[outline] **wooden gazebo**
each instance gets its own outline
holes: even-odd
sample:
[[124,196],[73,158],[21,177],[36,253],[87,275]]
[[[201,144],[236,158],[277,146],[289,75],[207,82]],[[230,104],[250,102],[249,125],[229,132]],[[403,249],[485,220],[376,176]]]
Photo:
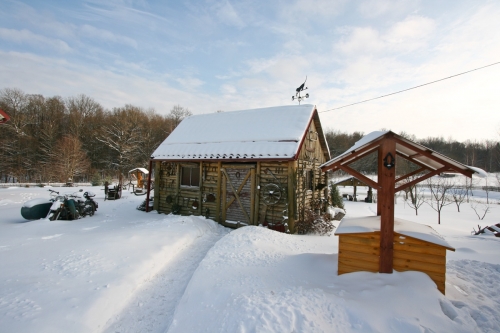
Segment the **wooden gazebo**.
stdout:
[[367,195],[365,199],[366,202],[372,202],[372,187],[369,185],[360,180],[353,176],[351,176],[347,178],[343,178],[332,183],[333,185],[340,186],[352,186],[353,188],[353,201],[357,201],[357,187],[368,187],[369,189]]
[[[379,131],[368,134],[343,154],[321,165],[322,172],[342,170],[353,176],[377,190],[378,194],[377,207],[377,216],[380,216],[380,240],[378,272],[383,273],[392,273],[394,266],[394,194],[440,173],[459,173],[469,177],[476,173],[483,175],[482,169],[470,167],[453,160],[428,148],[405,138],[390,131]],[[378,178],[376,182],[348,166],[352,163],[361,159],[374,152],[378,153]],[[396,177],[396,156],[400,156],[417,166],[415,170],[406,174]]]

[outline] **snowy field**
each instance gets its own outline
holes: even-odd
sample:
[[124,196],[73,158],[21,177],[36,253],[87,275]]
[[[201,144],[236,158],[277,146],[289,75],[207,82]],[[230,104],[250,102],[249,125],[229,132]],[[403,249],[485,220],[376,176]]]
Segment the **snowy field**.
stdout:
[[[144,198],[125,193],[121,200],[105,201],[101,188],[83,187],[97,193],[99,208],[94,216],[74,221],[25,221],[20,214],[21,203],[36,197],[48,197],[47,188],[9,188],[0,190],[0,332],[297,332],[500,332],[500,292],[497,287],[500,280],[500,237],[471,235],[472,228],[500,222],[499,192],[489,192],[490,211],[481,222],[467,203],[462,204],[460,214],[454,204],[444,207],[441,225],[437,225],[437,213],[424,203],[417,216],[399,197],[395,215],[404,219],[431,225],[457,250],[448,254],[446,296],[442,295],[427,275],[416,272],[381,274],[361,272],[337,276],[338,239],[334,236],[288,235],[257,227],[247,227],[236,230],[227,229],[202,217],[184,217],[142,212],[134,209]],[[361,202],[346,202],[347,217],[374,215],[377,205]],[[485,194],[476,190],[474,198],[484,200]],[[58,188],[63,191],[75,191],[70,188]]]

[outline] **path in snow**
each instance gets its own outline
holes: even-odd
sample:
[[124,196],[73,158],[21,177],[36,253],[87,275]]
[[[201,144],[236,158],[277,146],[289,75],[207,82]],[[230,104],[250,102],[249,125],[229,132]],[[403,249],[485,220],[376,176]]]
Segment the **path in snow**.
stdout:
[[169,327],[172,321],[175,310],[193,274],[210,249],[214,246],[216,242],[228,233],[229,229],[220,227],[217,233],[211,233],[203,236],[194,243],[179,250],[179,254],[159,273],[155,276],[132,296],[130,301],[123,311],[110,320],[109,325],[104,331],[105,333],[126,332],[165,332]]

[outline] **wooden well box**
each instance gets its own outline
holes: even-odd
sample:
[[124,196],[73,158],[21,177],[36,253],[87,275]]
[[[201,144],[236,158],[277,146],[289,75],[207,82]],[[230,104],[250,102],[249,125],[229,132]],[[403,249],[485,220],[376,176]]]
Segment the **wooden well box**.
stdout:
[[[394,227],[394,238],[393,269],[400,272],[405,271],[419,271],[425,273],[436,283],[438,290],[445,294],[446,262],[446,250],[456,251],[434,229],[426,225],[395,218]],[[338,269],[338,275],[360,271],[379,272],[380,240],[380,216],[367,217],[345,219],[341,222],[336,230],[335,235],[339,236]]]

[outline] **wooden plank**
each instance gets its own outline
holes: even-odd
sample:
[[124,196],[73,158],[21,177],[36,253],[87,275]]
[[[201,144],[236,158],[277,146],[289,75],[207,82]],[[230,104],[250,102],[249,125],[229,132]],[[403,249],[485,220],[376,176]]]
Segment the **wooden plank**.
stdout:
[[395,242],[397,243],[394,243],[394,250],[397,251],[401,251],[399,250],[410,252],[426,254],[438,255],[443,255],[443,251],[444,253],[446,251],[442,248],[435,247],[429,246],[425,246],[414,244],[409,243],[401,244],[399,242]]
[[174,186],[176,189],[176,193],[177,197],[179,195],[180,185],[180,168],[181,168],[179,163],[177,163],[176,166],[176,182]]
[[441,249],[444,256],[446,253],[446,249],[448,249],[454,251],[454,249],[453,248],[449,248],[433,243],[428,242],[415,238],[408,236],[397,234],[398,236],[395,235],[394,241],[400,243],[402,242],[406,244],[420,245],[421,246],[434,247],[438,249]]
[[[380,186],[381,192],[377,200],[381,202],[381,209],[380,214],[381,218],[380,233],[380,262],[379,273],[392,273],[393,269],[393,249],[394,227],[394,207],[395,167],[389,168],[382,163],[382,170],[378,170],[378,185]],[[396,144],[392,136],[393,135],[387,136],[381,141],[378,153],[378,161],[383,160],[392,156],[393,161],[395,161],[396,155]]]
[[342,251],[349,251],[353,252],[370,254],[379,256],[379,243],[375,246],[362,246],[348,243],[344,242],[339,242],[339,252]]
[[253,207],[256,224],[258,224],[259,220],[260,200],[260,178],[261,166],[261,162],[257,162],[255,176],[255,192],[254,205]]
[[246,169],[255,168],[255,165],[253,164],[247,164],[249,163],[243,164],[238,164],[224,163],[224,168],[229,169]]
[[160,174],[161,162],[157,161],[155,163],[155,178],[154,183],[155,189],[154,194],[153,205],[153,209],[159,212],[159,206],[160,198],[161,194],[159,185],[160,179]]
[[[246,184],[247,180],[251,177],[251,171],[250,169],[241,183],[236,193],[239,194]],[[233,197],[230,201],[226,203],[226,207],[232,206],[231,205],[236,199],[236,197]],[[228,179],[230,182],[229,178]]]
[[291,234],[295,232],[295,207],[294,202],[296,201],[294,189],[294,176],[293,178],[294,172],[294,162],[288,162],[287,178],[288,184],[288,196],[287,194],[288,200],[287,208],[288,210],[288,226]]
[[375,189],[380,189],[380,180],[378,183],[365,176],[353,169],[346,165],[340,165],[339,168],[355,177],[369,186],[373,187]]
[[242,211],[243,212],[248,224],[250,224],[250,219],[246,210],[245,209],[245,208],[241,201],[239,196],[230,180],[229,176],[224,168],[221,168],[221,171],[227,179],[227,185],[228,183],[230,187],[233,192],[240,207]]
[[227,209],[226,204],[227,183],[227,179],[226,177],[222,175],[222,167],[220,168],[222,183],[221,203],[221,209],[222,221],[225,222],[226,220],[226,213]]
[[413,270],[417,271],[426,272],[440,273],[445,274],[446,272],[446,266],[444,265],[418,261],[414,261],[409,259],[404,259],[394,258],[393,263],[396,270],[404,269],[405,270]]
[[379,262],[379,255],[376,255],[368,253],[361,253],[345,250],[339,250],[339,256],[343,259],[348,259],[364,261],[378,264]]
[[222,163],[223,162],[218,162],[217,165],[217,177],[216,196],[216,220],[217,222],[221,222],[220,208],[221,208],[221,175],[220,171]]
[[262,206],[262,207],[260,211],[260,218],[259,223],[262,225],[264,225],[265,220],[266,216],[267,209],[267,205],[263,203]]
[[341,235],[339,242],[341,242],[358,245],[372,246],[379,247],[380,245],[379,238],[377,237],[358,237],[354,236],[351,234]]
[[255,168],[252,168],[251,171],[250,188],[251,186],[250,203],[250,224],[255,225],[257,225],[256,220],[255,213],[254,215],[255,195]]
[[199,163],[200,172],[199,177],[200,181],[198,193],[198,208],[197,210],[199,215],[202,215],[202,208],[203,204],[202,199],[202,190],[204,185],[203,168],[203,163],[201,160]]
[[359,260],[355,260],[347,258],[341,258],[339,255],[339,266],[342,264],[352,267],[355,267],[359,269],[359,271],[362,271],[377,272],[379,267],[379,263],[373,262],[368,262]]
[[407,259],[409,260],[425,262],[433,264],[437,264],[445,266],[446,264],[446,257],[444,256],[429,254],[417,253],[413,252],[409,252],[401,250],[396,250],[398,251],[394,251],[394,258],[401,259]]

